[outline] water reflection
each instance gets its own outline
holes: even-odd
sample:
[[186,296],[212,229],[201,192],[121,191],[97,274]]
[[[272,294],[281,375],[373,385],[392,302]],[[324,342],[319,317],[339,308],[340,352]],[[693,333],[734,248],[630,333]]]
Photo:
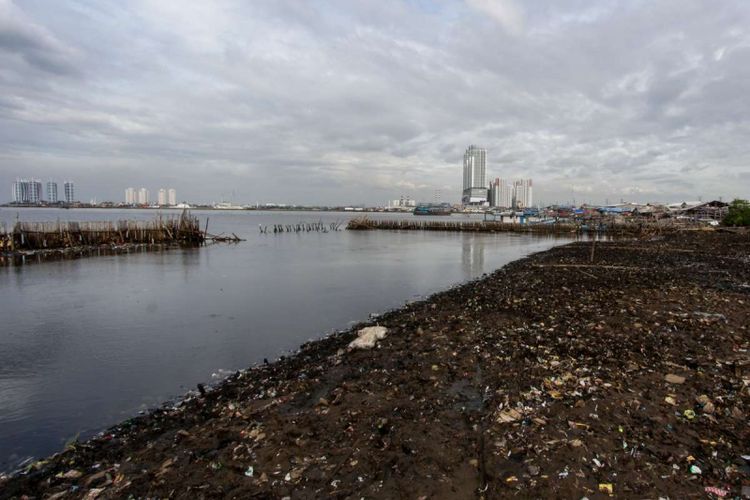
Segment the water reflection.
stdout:
[[464,276],[468,279],[477,277],[482,275],[485,269],[484,258],[485,245],[488,239],[481,236],[477,237],[478,235],[462,233],[462,251],[461,256],[462,268],[464,272]]

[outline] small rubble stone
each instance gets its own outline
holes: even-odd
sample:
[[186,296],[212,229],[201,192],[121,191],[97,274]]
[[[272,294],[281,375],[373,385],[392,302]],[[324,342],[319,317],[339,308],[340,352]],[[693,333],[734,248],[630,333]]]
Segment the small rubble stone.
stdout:
[[666,382],[673,384],[682,384],[686,381],[685,377],[673,374],[667,374],[665,377]]

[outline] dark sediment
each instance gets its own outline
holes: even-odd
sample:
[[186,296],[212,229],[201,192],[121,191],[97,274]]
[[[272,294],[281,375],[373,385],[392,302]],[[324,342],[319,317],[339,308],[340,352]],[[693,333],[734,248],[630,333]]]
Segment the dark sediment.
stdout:
[[373,350],[346,351],[352,331],[304,345],[297,355],[237,374],[216,388],[125,423],[0,482],[0,497],[74,498],[78,497],[277,498],[402,498],[603,497],[610,484],[615,496],[627,498],[689,498],[716,495],[705,487],[715,487],[737,497],[750,482],[750,468],[742,455],[750,455],[750,237],[746,234],[695,232],[672,234],[655,241],[600,242],[568,244],[514,263],[486,277],[377,318],[390,332]]

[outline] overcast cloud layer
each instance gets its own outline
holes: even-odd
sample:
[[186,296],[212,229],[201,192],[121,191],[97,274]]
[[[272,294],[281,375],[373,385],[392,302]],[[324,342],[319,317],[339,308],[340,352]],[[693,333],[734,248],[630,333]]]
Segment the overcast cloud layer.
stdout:
[[459,201],[462,155],[469,143],[487,147],[490,177],[533,177],[538,201],[661,200],[748,197],[750,190],[750,1],[673,0],[658,1],[558,0],[408,0],[273,0],[190,2],[182,0],[0,0],[0,201],[10,200],[11,182],[18,176],[75,180],[80,198],[122,201],[125,187],[176,187],[180,199],[195,201],[382,204],[402,194],[430,201],[438,188],[444,201]]

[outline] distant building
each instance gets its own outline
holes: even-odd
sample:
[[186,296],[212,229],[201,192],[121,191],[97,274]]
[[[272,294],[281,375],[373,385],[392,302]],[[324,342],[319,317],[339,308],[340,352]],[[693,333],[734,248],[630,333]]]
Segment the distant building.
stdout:
[[41,180],[31,179],[18,179],[13,183],[12,188],[13,202],[21,204],[40,204],[42,200],[42,185]]
[[143,205],[147,205],[149,202],[149,191],[145,188],[141,187],[138,192],[137,203]]
[[503,208],[513,208],[513,186],[507,181],[497,177],[490,185],[490,197],[489,202],[492,207]]
[[38,204],[42,202],[42,195],[43,191],[42,182],[39,180],[32,179],[30,182],[31,191],[30,189],[30,198],[29,202],[33,204]]
[[46,186],[47,202],[53,204],[58,202],[58,190],[57,183],[51,180],[47,182]]
[[528,208],[533,205],[532,184],[532,179],[522,179],[514,182],[514,197],[513,204],[514,208]]
[[394,200],[390,200],[388,204],[388,209],[397,209],[412,208],[416,207],[416,200],[412,200],[408,197],[401,196],[400,199]]
[[177,200],[176,191],[174,188],[169,188],[168,191],[167,201],[170,206],[174,206],[177,204]]
[[486,205],[488,193],[486,179],[486,149],[470,145],[465,152],[463,166],[463,180],[462,203],[465,205]]
[[75,201],[74,184],[72,181],[64,181],[64,191],[65,201],[67,204],[71,204]]
[[533,206],[532,179],[527,179],[516,180],[511,183],[508,181],[497,178],[490,184],[490,203],[491,207],[520,209],[529,208]]
[[159,206],[163,206],[167,205],[167,193],[166,189],[162,188],[160,188],[158,192],[157,199],[158,204]]
[[129,205],[135,205],[137,202],[137,193],[135,188],[130,187],[125,189],[125,203]]

